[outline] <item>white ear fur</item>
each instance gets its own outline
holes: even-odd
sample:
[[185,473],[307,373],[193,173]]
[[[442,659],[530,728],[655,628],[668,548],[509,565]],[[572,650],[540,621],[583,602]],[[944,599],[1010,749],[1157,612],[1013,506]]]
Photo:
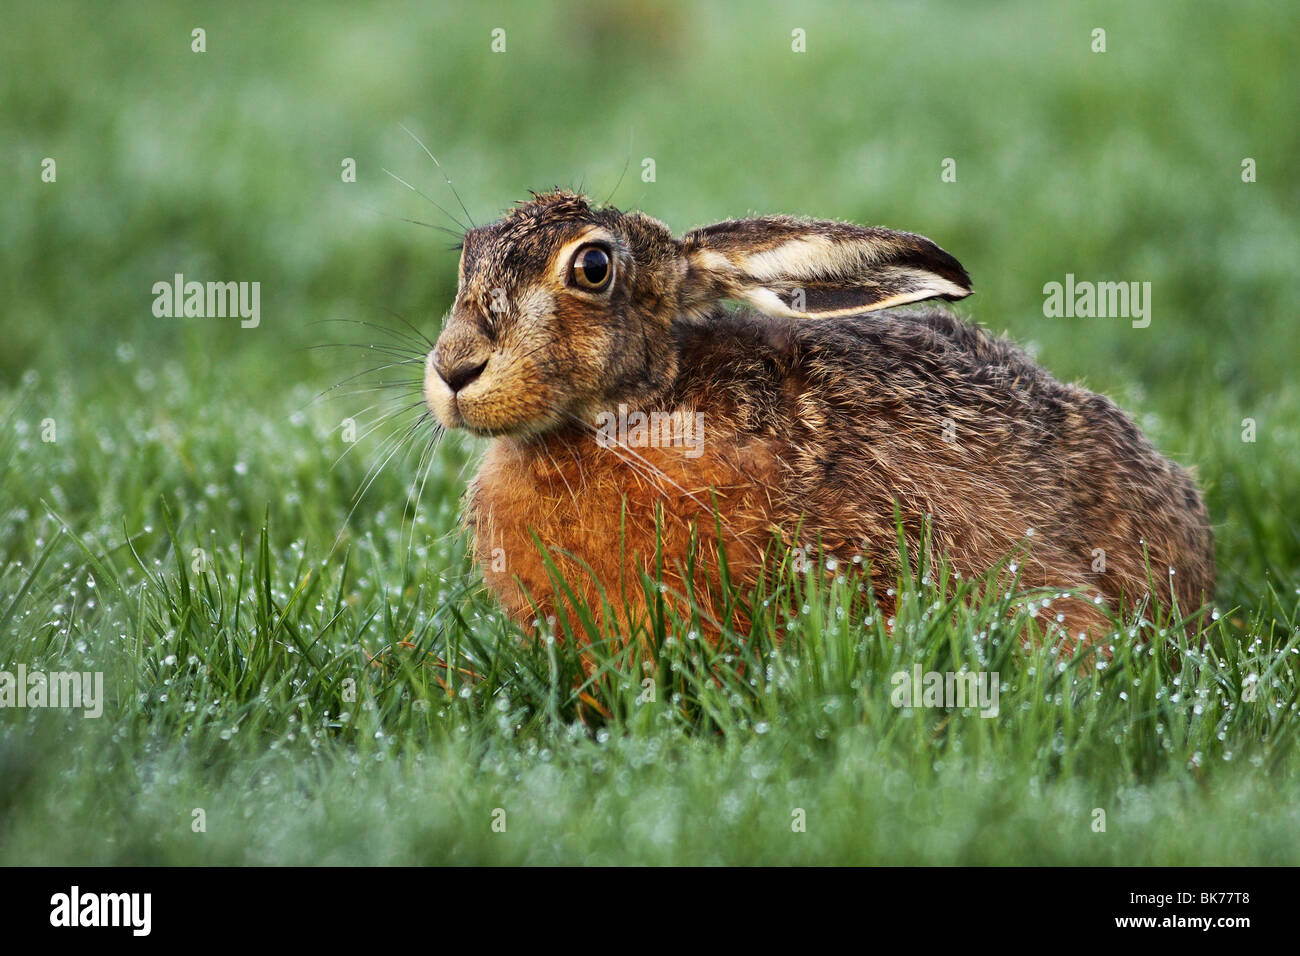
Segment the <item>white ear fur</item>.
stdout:
[[699,283],[709,286],[713,298],[729,297],[744,301],[770,315],[825,318],[862,313],[932,298],[960,299],[971,293],[968,276],[957,261],[929,240],[909,234],[830,223],[774,218],[725,223],[689,234],[685,240],[690,268]]

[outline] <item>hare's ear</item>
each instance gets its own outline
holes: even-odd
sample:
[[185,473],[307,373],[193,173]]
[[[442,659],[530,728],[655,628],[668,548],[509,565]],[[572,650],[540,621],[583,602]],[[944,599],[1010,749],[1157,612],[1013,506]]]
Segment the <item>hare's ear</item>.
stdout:
[[769,315],[831,317],[866,312],[932,298],[959,299],[971,294],[970,278],[956,259],[924,237],[885,229],[780,216],[723,222],[684,235],[681,248],[687,262],[683,300],[689,310],[704,310],[723,297],[745,301]]

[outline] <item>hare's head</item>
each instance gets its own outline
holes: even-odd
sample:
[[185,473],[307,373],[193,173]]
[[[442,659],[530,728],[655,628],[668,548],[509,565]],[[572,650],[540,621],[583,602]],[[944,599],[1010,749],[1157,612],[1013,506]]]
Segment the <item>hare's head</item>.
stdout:
[[488,435],[541,433],[622,401],[646,400],[667,387],[677,374],[674,323],[704,321],[723,298],[747,302],[768,315],[822,318],[855,314],[935,297],[958,299],[971,293],[968,276],[956,260],[924,237],[882,229],[780,216],[730,221],[689,232],[678,241],[664,224],[642,214],[593,207],[581,196],[558,190],[517,206],[498,222],[470,230],[464,237],[456,298],[426,368],[425,395],[442,425]]

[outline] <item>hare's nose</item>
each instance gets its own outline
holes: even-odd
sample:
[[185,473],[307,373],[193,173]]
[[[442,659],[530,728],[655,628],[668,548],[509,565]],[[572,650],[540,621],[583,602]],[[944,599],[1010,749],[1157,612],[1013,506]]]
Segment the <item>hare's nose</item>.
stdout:
[[466,360],[451,363],[441,362],[436,354],[434,360],[434,366],[436,371],[453,393],[457,393],[479,377],[487,365],[487,360],[480,361]]

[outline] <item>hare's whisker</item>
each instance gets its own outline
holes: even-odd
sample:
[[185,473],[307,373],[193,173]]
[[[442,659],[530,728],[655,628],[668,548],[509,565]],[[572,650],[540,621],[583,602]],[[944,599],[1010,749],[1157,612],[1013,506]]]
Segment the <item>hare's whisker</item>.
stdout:
[[[330,467],[332,472],[350,452],[378,429],[398,416],[424,404],[423,399],[400,408],[393,409],[380,417],[376,422],[354,441],[349,444]],[[348,417],[353,418],[380,406],[381,403],[376,403]]]
[[425,360],[424,354],[407,349],[401,349],[395,346],[383,344],[344,343],[324,343],[315,345],[302,347],[302,351],[310,351],[333,348],[350,348],[376,352],[392,358],[400,359],[399,364],[422,364]]
[[382,171],[401,184],[426,200],[450,219],[463,231],[467,231],[467,228],[446,209],[426,194],[387,169],[383,167]]
[[619,177],[614,187],[606,198],[600,205],[607,206],[620,187],[625,177],[629,167],[632,155],[633,130],[629,127],[628,145],[625,162]]
[[[403,323],[410,329],[412,334],[406,336],[412,340],[425,351],[431,350],[436,346],[436,342],[431,339],[415,325],[409,321],[406,317],[395,311],[390,309],[385,309],[386,312]],[[398,330],[391,330],[395,332]]]
[[357,373],[346,378],[324,390],[302,407],[305,408],[326,396],[331,392],[367,375],[373,374],[413,363],[407,362],[397,362],[374,367]]
[[330,556],[334,553],[342,539],[352,518],[364,497],[365,493],[397,451],[403,447],[406,437],[420,423],[416,421],[405,432],[396,436],[396,441],[392,434],[381,443],[380,454],[391,444],[393,449],[368,469],[363,485],[353,497],[352,505],[340,526],[330,550]]
[[360,203],[359,206],[380,219],[411,223],[432,228],[456,239],[463,241],[464,233],[463,227],[460,232],[446,227],[394,215],[364,203]]
[[405,431],[395,436],[390,434],[380,449],[392,447],[384,457],[368,470],[362,486],[353,496],[353,505],[344,521],[344,527],[348,523],[369,488],[382,472],[389,462],[406,444],[405,440],[413,431],[418,423],[413,423]]
[[[409,557],[414,547],[415,529],[424,488],[436,457],[435,452],[440,442],[440,429],[435,426],[434,430],[422,451],[416,467],[416,473],[419,478],[418,492],[413,481],[403,512],[403,520],[409,508],[411,517],[410,528],[406,553]],[[430,413],[426,412],[416,424],[417,426],[430,418]],[[411,499],[414,491],[414,500]]]
[[350,391],[341,393],[338,397],[351,397],[372,392],[379,392],[392,389],[397,394],[423,390],[423,383],[418,381],[412,382],[382,382],[371,385],[359,387]]
[[397,124],[416,142],[435,164],[436,168],[443,174],[444,179],[472,227],[474,226],[474,221],[459,194],[439,162],[424,143],[410,130],[404,124]]
[[[463,234],[439,225],[406,217],[397,217],[400,221],[411,224],[436,230],[458,239],[463,239]],[[460,245],[449,247],[454,250],[459,248]]]
[[385,308],[385,312],[405,323],[415,334],[413,335],[403,330],[362,320],[339,318],[320,320],[308,324],[315,325],[329,323],[342,323],[360,326],[396,338],[400,343],[407,344],[422,350],[426,344],[431,347],[434,343],[402,316],[393,310]]

